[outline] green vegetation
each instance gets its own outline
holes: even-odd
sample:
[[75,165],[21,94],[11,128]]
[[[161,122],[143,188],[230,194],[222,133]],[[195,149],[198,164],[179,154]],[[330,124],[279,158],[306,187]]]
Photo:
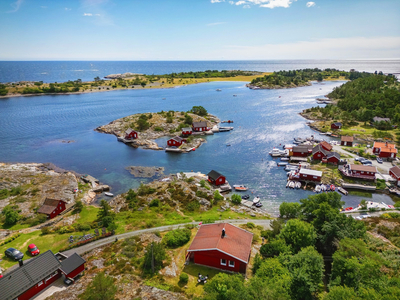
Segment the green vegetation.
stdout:
[[99,272],[94,278],[91,282],[88,287],[82,295],[80,295],[80,299],[85,300],[111,300],[115,299],[114,297],[117,292],[118,288],[114,284],[114,279],[103,272]]
[[237,205],[240,204],[242,200],[240,195],[236,194],[233,194],[231,197],[232,204],[233,203]]
[[286,203],[288,202],[284,202],[279,206],[280,216],[283,218],[296,218],[298,215],[300,211],[300,204],[296,202],[292,202]]
[[138,119],[136,123],[136,129],[140,131],[148,130],[147,129],[151,126],[149,122],[146,121],[150,118],[144,114],[141,114]]
[[185,228],[183,229],[178,229],[170,231],[164,236],[163,241],[169,247],[174,248],[182,246],[188,242],[190,240],[191,236],[191,232],[189,229]]
[[188,112],[194,113],[192,114],[196,114],[200,116],[207,116],[208,114],[207,110],[204,107],[200,106],[193,106],[191,110]]
[[181,273],[179,277],[179,283],[183,284],[187,284],[189,279],[189,278],[188,274],[184,273]]
[[163,267],[163,261],[165,260],[166,256],[166,252],[162,243],[157,243],[153,242],[146,247],[145,255],[142,267],[144,272],[147,274],[153,274],[155,273]]
[[191,72],[184,72],[159,75],[159,77],[163,77],[172,79],[175,78],[213,78],[222,77],[222,78],[226,77],[247,76],[251,76],[258,72],[243,71],[237,70],[232,71],[224,70],[220,71],[216,70],[205,70],[207,71]]

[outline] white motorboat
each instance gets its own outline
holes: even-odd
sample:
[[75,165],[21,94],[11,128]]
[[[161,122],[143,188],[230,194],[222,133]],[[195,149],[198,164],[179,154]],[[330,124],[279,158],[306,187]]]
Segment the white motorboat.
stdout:
[[287,189],[289,186],[290,181],[288,179],[286,186]]
[[281,159],[279,160],[284,161],[289,161],[289,158],[287,157],[281,157]]
[[281,156],[281,150],[280,150],[276,148],[273,148],[275,149],[271,149],[273,150],[268,153],[273,157],[277,157]]
[[319,185],[317,185],[314,190],[314,192],[319,193],[321,192],[321,186]]
[[216,91],[223,91],[220,89],[216,89]]
[[295,186],[295,182],[294,181],[290,181],[289,186],[289,187],[293,189]]
[[325,192],[326,190],[326,186],[322,184],[320,186],[321,188],[321,192]]
[[113,193],[107,192],[105,192],[105,195],[109,197],[113,197],[114,196]]
[[288,162],[279,162],[278,161],[277,166],[284,166],[288,165]]
[[288,171],[296,171],[298,170],[298,166],[296,166],[288,164],[288,165],[285,166],[285,170]]
[[296,189],[300,189],[301,187],[301,182],[297,181],[299,182],[296,182],[295,187]]
[[253,200],[253,204],[255,204],[259,202],[260,202],[260,198],[259,197],[255,197]]

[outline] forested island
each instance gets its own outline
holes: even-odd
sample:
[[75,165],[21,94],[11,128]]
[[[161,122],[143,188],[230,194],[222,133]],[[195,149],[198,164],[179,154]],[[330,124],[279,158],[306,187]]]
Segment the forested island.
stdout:
[[270,89],[293,88],[304,86],[311,85],[310,81],[337,80],[354,80],[352,79],[367,77],[372,75],[371,73],[363,72],[359,72],[352,70],[349,72],[332,69],[327,69],[323,70],[316,68],[312,69],[303,69],[297,70],[281,71],[255,78],[247,86],[252,89]]

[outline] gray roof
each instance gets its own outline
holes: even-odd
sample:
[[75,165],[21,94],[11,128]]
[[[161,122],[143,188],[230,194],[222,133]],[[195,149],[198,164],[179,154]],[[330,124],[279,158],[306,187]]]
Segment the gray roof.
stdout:
[[186,140],[178,136],[174,136],[176,137],[171,138],[171,140],[176,140],[174,141],[181,142]]
[[386,122],[390,122],[390,118],[385,118],[377,117],[377,116],[373,118],[374,123],[375,122],[379,122],[383,121]]
[[130,134],[132,132],[137,132],[130,128],[126,130],[125,133],[126,134]]
[[211,179],[215,180],[219,178],[220,176],[224,176],[218,172],[214,170],[213,170],[211,171],[207,174]]
[[86,262],[83,258],[76,253],[75,253],[69,257],[61,262],[61,270],[67,275]]
[[342,123],[340,122],[334,122],[336,123],[332,123],[337,126],[342,126]]
[[308,152],[309,147],[305,146],[301,145],[303,146],[296,146],[292,148],[292,152]]
[[184,127],[186,128],[182,128],[182,131],[192,131],[192,128],[188,127]]
[[327,155],[327,157],[328,159],[332,157],[336,157],[339,161],[340,159],[340,154],[336,152],[329,152]]
[[192,127],[196,128],[199,127],[207,127],[207,123],[206,121],[203,121],[199,122],[193,122]]
[[49,250],[38,256],[33,258],[22,266],[17,268],[10,272],[4,275],[0,282],[1,300],[11,300],[16,298],[23,293],[54,272],[59,269],[61,265],[57,258],[54,255],[51,250]]
[[319,144],[318,145],[314,147],[312,151],[312,155],[313,155],[318,152],[321,151],[325,156],[330,152],[326,150]]

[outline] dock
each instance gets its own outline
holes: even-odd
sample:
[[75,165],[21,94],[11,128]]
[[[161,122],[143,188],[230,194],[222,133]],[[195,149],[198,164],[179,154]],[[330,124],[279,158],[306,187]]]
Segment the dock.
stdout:
[[299,157],[291,156],[290,159],[291,163],[292,161],[303,162],[307,162],[308,160],[308,158],[306,157]]
[[137,140],[133,139],[126,139],[122,137],[117,137],[117,140],[126,144],[131,143],[133,143]]
[[247,200],[243,200],[242,198],[241,204],[249,208],[254,208],[253,203],[254,202]]
[[225,192],[233,191],[232,190],[232,188],[228,182],[225,183],[225,184],[218,186],[218,190],[220,193]]
[[181,149],[177,148],[165,148],[165,152],[170,152],[181,153],[185,152]]
[[370,186],[358,184],[343,183],[342,186],[343,188],[348,189],[357,189],[361,190],[374,191],[376,190],[376,186]]

